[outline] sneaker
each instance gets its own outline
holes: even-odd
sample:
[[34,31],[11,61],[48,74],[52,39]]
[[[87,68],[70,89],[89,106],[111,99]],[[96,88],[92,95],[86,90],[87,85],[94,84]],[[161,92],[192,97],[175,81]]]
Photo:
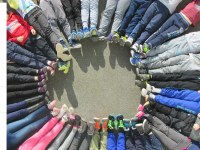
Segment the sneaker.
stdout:
[[118,123],[117,126],[119,132],[124,132],[124,128],[123,115],[122,116],[121,114],[117,116],[116,119]]
[[65,50],[68,50],[66,42],[64,40],[60,40],[60,42]]
[[115,116],[111,115],[109,115],[108,120],[108,126],[107,124],[108,128],[108,132],[113,132],[115,128],[115,123],[114,125],[115,120]]
[[136,124],[135,127],[141,136],[142,135],[144,134],[143,126],[142,123],[138,123],[140,124]]
[[97,31],[98,39],[98,40],[102,41],[106,39],[106,38],[102,33],[98,32]]
[[137,124],[138,120],[138,118],[136,117],[132,118],[131,118],[130,124],[131,122],[131,128],[134,129],[135,129],[135,125]]
[[148,74],[148,70],[146,69],[144,69],[140,68],[142,69],[136,68],[136,73],[139,77],[140,74]]
[[128,37],[128,38],[125,42],[125,46],[130,47],[131,47],[132,44],[134,39],[132,37]]
[[143,52],[146,53],[149,51],[150,51],[150,46],[146,43],[144,43],[143,46]]
[[136,43],[131,46],[131,50],[136,51],[134,52],[138,52],[139,45]]
[[81,124],[78,130],[78,131],[80,134],[84,134],[86,132],[87,128],[87,123],[83,118],[81,121]]
[[130,57],[130,63],[134,66],[136,66],[137,63],[141,61],[141,59],[140,58],[136,58]]
[[42,67],[44,68],[39,69],[38,74],[45,74],[47,71],[47,67]]
[[140,105],[138,106],[137,111],[144,111],[144,106],[142,104],[138,104]]
[[144,133],[148,135],[151,131],[151,126],[147,120],[148,119],[144,119],[144,122],[143,120],[142,126]]
[[108,126],[108,118],[102,118],[102,130],[103,132],[107,132]]
[[38,81],[38,86],[41,87],[45,85],[46,85],[46,83],[45,79],[42,79],[39,83]]
[[141,120],[145,114],[143,111],[139,111],[135,116],[139,119],[137,120]]
[[110,33],[106,38],[107,41],[112,42],[113,42],[112,39],[112,38],[114,34],[112,33]]
[[84,38],[87,38],[91,36],[90,32],[88,27],[84,27],[83,30]]
[[146,82],[146,81],[135,80],[135,85],[136,85],[141,88],[145,88],[147,83]]
[[77,33],[77,40],[80,40],[84,38],[84,34],[82,29],[79,29]]
[[76,40],[77,38],[77,34],[75,30],[72,30],[71,35],[71,39]]
[[146,68],[146,67],[143,63],[139,62],[137,63],[136,64],[137,68]]
[[114,43],[118,43],[120,38],[120,34],[119,36],[118,32],[115,32],[113,36],[112,35],[112,40]]
[[146,81],[150,79],[151,77],[151,75],[147,74],[140,74],[138,75],[141,81]]
[[75,127],[79,128],[81,124],[81,117],[80,116],[76,114],[75,117],[75,118],[74,122],[75,120],[74,125]]
[[58,63],[54,61],[51,61],[50,65],[48,65],[54,69],[56,69],[58,67]]
[[94,124],[94,128],[96,131],[100,131],[101,127],[100,120],[101,119],[96,117],[94,118],[93,119],[95,123]]
[[74,40],[70,39],[69,40],[69,44],[71,49],[78,49],[82,48],[82,45],[80,43],[76,43]]
[[58,65],[58,69],[59,71],[63,71],[65,75],[66,74],[67,74],[69,70],[70,66],[70,61],[64,62],[59,61]]
[[90,30],[90,34],[92,37],[96,37],[97,35],[97,31],[96,27],[91,27]]
[[119,40],[119,44],[122,46],[124,46],[127,39],[127,37],[126,36],[122,36]]
[[130,119],[123,119],[124,125],[124,131],[129,131],[131,126]]
[[94,133],[94,129],[95,131],[94,124],[96,124],[92,121],[89,121],[88,125],[87,134],[89,135],[93,135]]
[[39,87],[38,89],[38,93],[45,93],[47,90],[47,86],[45,84],[43,87]]

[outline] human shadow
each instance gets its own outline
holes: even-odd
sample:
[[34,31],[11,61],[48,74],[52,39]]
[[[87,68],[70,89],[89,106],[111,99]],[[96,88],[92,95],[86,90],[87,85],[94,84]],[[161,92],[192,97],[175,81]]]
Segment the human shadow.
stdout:
[[56,78],[54,77],[49,79],[48,84],[48,89],[50,94],[50,98],[53,99],[54,97],[54,92],[52,91],[55,91],[59,100],[60,100],[63,94],[64,94],[64,90],[66,91],[67,95],[67,97],[72,106],[72,107],[77,108],[78,106],[78,102],[73,86],[74,78],[73,63],[71,60],[71,66],[69,70],[68,74],[64,74],[63,72],[59,71],[57,71],[55,76],[57,76],[60,78]]

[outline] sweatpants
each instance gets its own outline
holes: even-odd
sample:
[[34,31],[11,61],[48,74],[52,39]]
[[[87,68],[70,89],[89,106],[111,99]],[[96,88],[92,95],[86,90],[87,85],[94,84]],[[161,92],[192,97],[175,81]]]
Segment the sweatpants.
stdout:
[[68,132],[69,134],[72,129],[72,125],[68,124],[63,128],[63,129],[54,140],[50,145],[48,148],[48,150],[57,150],[60,146],[64,140],[66,137],[67,139]]
[[169,107],[156,102],[157,103],[151,103],[150,101],[150,104],[146,106],[145,107],[144,112],[153,115],[151,116],[155,116],[165,123],[167,125],[172,128],[173,128],[182,134],[188,137],[190,136],[193,126],[196,120],[197,116],[194,115],[190,113],[188,113],[182,110]]
[[119,30],[118,28],[118,32],[120,36],[125,36],[123,35],[129,36],[134,28],[135,28],[138,23],[142,18],[149,6],[151,5],[152,1],[153,0],[131,0],[129,7],[122,21]]
[[[86,27],[94,27],[92,28],[96,27],[95,28],[97,27],[98,19],[98,12],[99,0],[81,0],[81,13],[83,28]],[[89,22],[90,19],[90,24]]]
[[147,114],[145,116],[149,122],[153,125],[151,128],[151,129],[153,133],[167,149],[171,150],[178,149],[188,148],[191,144],[191,143],[188,139],[188,138],[174,130],[165,125],[162,121],[155,117]]
[[9,85],[15,83],[24,83],[31,82],[35,82],[35,81],[34,77],[36,76],[28,75],[24,75],[12,73],[8,73],[7,76],[7,84]]
[[81,11],[81,1],[79,0],[61,0],[61,2],[63,6],[64,11],[69,22],[71,30],[76,30],[76,24],[77,26],[78,31],[80,29],[82,29]]
[[50,119],[40,130],[24,142],[19,148],[19,150],[26,150],[24,149],[31,150],[45,150],[48,145],[59,133],[62,129],[64,125],[64,122],[60,121],[59,120],[57,117],[53,117],[55,118]]
[[188,21],[179,13],[175,13],[160,27],[158,31],[154,33],[151,37],[150,37],[144,42],[146,43],[152,48],[162,44],[162,43],[166,42],[166,41],[181,35],[183,33],[188,29],[190,25]]
[[85,134],[86,136],[87,127],[87,123],[83,121],[81,121],[81,126],[76,133],[71,144],[69,148],[69,150],[78,150],[82,141],[83,141]]
[[46,39],[49,39],[54,46],[59,42],[59,40],[55,33],[53,32],[47,19],[40,7],[34,7],[33,9],[26,14],[24,18],[25,18],[25,19],[42,37]]
[[20,64],[33,68],[38,69],[45,67],[47,65],[47,61],[48,61],[46,57],[38,55],[35,54],[21,47],[15,43],[8,41],[7,42],[7,59],[9,60],[17,63]]
[[100,150],[107,150],[107,144],[108,140],[107,142],[108,132],[101,132],[95,131],[92,137],[90,145],[89,150],[95,150],[99,149]]
[[[196,130],[193,128],[190,135],[189,136],[190,138],[196,141],[200,141],[200,130]],[[200,119],[198,116],[195,122],[195,124],[196,124],[200,125]]]
[[155,101],[164,105],[175,108],[181,109],[190,113],[194,114],[198,114],[200,109],[200,102],[198,101],[199,102],[194,101],[179,99],[175,98],[171,98],[160,95],[156,95],[155,97]]
[[19,98],[17,99],[22,99],[28,97],[34,96],[44,93],[46,93],[46,91],[42,92],[40,92],[39,93],[38,88],[34,88],[36,89],[27,90],[15,91],[11,92],[7,92],[7,99],[9,100],[13,100]]
[[33,105],[34,106],[31,106],[27,108],[21,109],[14,112],[10,113],[7,114],[7,123],[10,123],[23,118],[28,115],[32,112],[38,109],[46,104],[44,101],[42,101],[38,103]]
[[77,131],[78,130],[77,127],[73,127],[70,133],[67,137],[63,142],[59,148],[58,150],[67,150],[70,146]]
[[197,70],[196,71],[200,70],[200,54],[194,54],[190,53],[189,55],[183,55],[177,56],[167,60],[167,62],[170,62],[172,60],[175,62],[179,62],[179,64],[171,66],[169,66],[157,69],[149,70],[149,74],[162,73],[175,73],[180,72],[193,71]]
[[35,36],[30,34],[30,35],[26,41],[24,45],[24,48],[30,51],[35,54],[46,57],[48,60],[55,61],[57,60],[57,56],[53,49],[52,49],[44,38],[40,37],[38,36],[40,35]]
[[10,113],[21,109],[26,108],[29,106],[34,105],[32,104],[37,103],[44,100],[45,96],[44,98],[44,95],[37,95],[39,96],[35,96],[31,98],[23,100],[23,101],[18,102],[11,104],[7,104],[7,113]]
[[147,53],[147,58],[142,60],[141,62],[145,64],[148,64],[153,62],[165,60],[179,55],[186,55],[190,53],[200,53],[200,33],[199,31],[197,32],[192,32],[181,36],[164,43],[161,45],[154,48]]
[[41,9],[42,9],[44,13],[45,11],[45,15],[47,18],[53,31],[57,36],[59,40],[63,40],[63,35],[62,37],[61,30],[59,28],[60,26],[66,38],[67,37],[69,40],[71,37],[71,31],[69,23],[66,18],[66,17],[62,4],[60,0],[41,0],[39,5]]
[[9,93],[10,92],[14,92],[18,91],[27,90],[38,89],[38,86],[39,88],[38,82],[30,82],[30,83],[16,84],[11,84],[7,85],[7,92]]
[[141,20],[133,30],[129,37],[131,37],[136,40],[136,43],[141,44],[143,44],[154,32],[158,30],[163,23],[167,20],[170,15],[170,13],[167,7],[158,0],[156,0],[149,6]]
[[108,133],[107,144],[107,150],[125,150],[126,148],[125,141],[125,137],[124,133],[118,133],[118,137],[117,141],[116,138],[114,134],[115,133]]
[[7,126],[7,148],[10,150],[12,150],[21,144],[27,139],[40,129],[40,128],[53,116],[48,113],[50,113],[49,109],[45,106],[42,107],[30,114],[24,118],[20,120],[10,123]]
[[19,66],[7,65],[7,73],[13,73],[25,75],[35,75],[35,76],[39,74],[35,72],[38,70],[29,67]]
[[151,81],[153,80],[149,81],[148,80],[148,84],[149,84],[158,88],[165,88],[167,87],[181,89],[188,89],[197,91],[200,90],[199,84],[200,86],[200,80],[183,81],[158,81],[160,80],[156,81]]
[[111,30],[111,33],[113,33],[119,29],[121,23],[123,18],[126,11],[129,6],[131,0],[107,0],[106,7],[104,11],[103,16],[101,19],[99,29],[98,31],[100,35],[102,35],[106,36],[108,30],[111,23],[112,16],[114,15],[114,19]]
[[143,140],[141,136],[136,129],[134,130],[129,129],[129,131],[125,131],[126,150],[145,150]]

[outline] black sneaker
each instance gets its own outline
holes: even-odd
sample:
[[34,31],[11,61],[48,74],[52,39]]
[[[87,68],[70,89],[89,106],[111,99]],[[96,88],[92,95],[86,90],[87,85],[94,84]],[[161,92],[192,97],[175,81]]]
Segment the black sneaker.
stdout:
[[75,116],[74,125],[75,126],[78,128],[81,124],[81,117],[80,116],[76,114]]
[[94,127],[94,122],[93,121],[89,121],[88,125],[87,134],[89,135],[93,135],[94,133],[95,128]]
[[115,128],[115,123],[114,125],[115,117],[116,116],[110,115],[108,117],[108,132],[113,132]]
[[146,69],[142,69],[136,68],[136,73],[138,77],[140,74],[148,74],[148,70]]
[[124,127],[123,114],[122,116],[121,114],[117,116],[116,119],[118,123],[117,126],[119,132],[124,132]]
[[79,133],[85,133],[87,129],[88,125],[87,127],[87,122],[86,121],[82,119],[81,122],[81,124],[78,130]]
[[148,135],[151,131],[151,126],[147,120],[148,119],[144,119],[142,126],[144,133]]

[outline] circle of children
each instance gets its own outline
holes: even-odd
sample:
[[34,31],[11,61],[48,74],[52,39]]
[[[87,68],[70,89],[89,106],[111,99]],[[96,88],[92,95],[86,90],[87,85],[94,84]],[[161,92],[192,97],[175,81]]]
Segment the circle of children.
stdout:
[[[7,90],[7,146],[9,150],[17,149],[22,150],[68,150],[99,150],[122,150],[126,149],[131,150],[159,150],[163,149],[170,150],[199,150],[200,134],[200,93],[197,91],[200,90],[200,31],[189,33],[181,36],[190,26],[196,26],[200,21],[200,0],[191,0],[187,4],[180,12],[174,14],[175,8],[184,0],[107,0],[106,6],[98,30],[97,28],[99,0],[39,0],[37,5],[30,0],[7,0],[8,4],[10,8],[7,13],[7,79],[8,83]],[[132,119],[126,119],[121,115],[110,115],[106,118],[94,118],[94,121],[86,121],[73,111],[72,107],[68,108],[64,103],[60,109],[56,107],[56,100],[49,101],[49,93],[47,92],[46,81],[48,71],[53,77],[57,68],[67,73],[70,66],[70,61],[71,57],[70,50],[76,48],[81,48],[80,39],[90,37],[100,40],[107,40],[111,42],[130,47],[130,63],[136,67],[136,73],[140,80],[136,80],[134,83],[142,88],[142,95],[146,100],[145,104],[140,104],[138,108],[138,113]],[[106,36],[113,15],[114,17],[110,34]],[[61,29],[68,42],[62,37]]]

